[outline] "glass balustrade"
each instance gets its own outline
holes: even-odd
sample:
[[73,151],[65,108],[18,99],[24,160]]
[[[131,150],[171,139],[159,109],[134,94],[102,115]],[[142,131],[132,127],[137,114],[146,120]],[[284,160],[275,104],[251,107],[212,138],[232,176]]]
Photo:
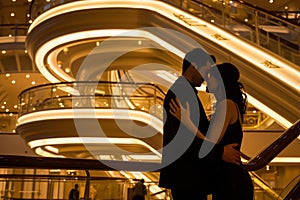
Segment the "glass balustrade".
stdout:
[[[79,196],[80,199],[98,200],[111,199],[132,199],[133,188],[140,178],[146,179],[145,184],[147,191],[146,197],[148,200],[161,199],[170,199],[170,192],[163,188],[158,187],[158,182],[150,180],[148,177],[159,177],[157,172],[148,173],[134,172],[103,171],[95,170],[76,170],[46,169],[0,168],[0,199],[8,200],[9,199],[37,199],[41,200],[45,199],[56,200],[67,200],[71,189],[74,188],[74,184],[78,184]],[[134,174],[140,174],[140,177]]]
[[[151,200],[164,200],[171,199],[171,195],[170,190],[158,187],[158,182],[159,172],[141,172],[119,171],[91,170],[56,169],[38,168],[32,169],[18,168],[0,168],[0,199],[7,200],[27,199],[50,200],[67,200],[70,191],[77,183],[79,186],[79,193],[80,199],[100,200],[109,199],[119,199],[128,200],[132,198],[133,188],[137,181],[142,178],[146,179],[145,184],[147,191],[146,199]],[[263,169],[258,172],[260,176],[257,176],[256,173],[252,173],[252,178],[254,185],[254,200],[276,200],[288,198],[295,198],[299,187],[300,176],[296,174],[289,174],[292,178],[283,184],[281,180],[285,180],[286,172],[284,169],[292,166],[277,166],[271,167],[270,171],[266,171],[262,172]],[[256,181],[264,176],[265,180]],[[212,199],[210,194],[208,200]],[[295,173],[297,167],[294,166]],[[274,169],[277,173],[274,175]]]
[[18,113],[12,112],[0,112],[0,133],[15,133],[16,124],[17,124]]
[[30,88],[24,91],[19,95],[20,107],[20,115],[22,115],[38,111],[54,109],[106,109],[126,109],[137,110],[151,114],[162,120],[163,108],[162,109],[164,94],[156,85],[148,83],[110,82],[71,82],[69,83],[58,83],[41,85],[39,86]]

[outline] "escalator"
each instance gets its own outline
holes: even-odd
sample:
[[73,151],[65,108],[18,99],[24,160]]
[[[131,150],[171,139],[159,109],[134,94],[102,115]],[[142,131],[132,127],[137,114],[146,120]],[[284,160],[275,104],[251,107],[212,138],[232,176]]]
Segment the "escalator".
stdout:
[[256,171],[264,167],[269,163],[281,152],[293,141],[299,137],[300,133],[300,119],[295,124],[278,137],[275,141],[264,149],[256,156],[248,161],[245,165],[246,169],[250,172],[250,175],[254,183],[266,193],[270,198],[274,199],[283,200],[283,199],[288,200],[297,200],[300,196],[300,180],[299,176],[293,180],[291,182],[286,188],[280,195],[278,194],[254,171]]
[[281,18],[274,14],[258,7],[242,1],[229,1],[219,0],[215,1],[207,0],[190,0],[186,1],[180,1],[180,3],[175,1],[166,1],[172,4],[179,7],[184,10],[218,26],[240,37],[256,44],[300,66],[299,46],[300,30],[299,24],[292,23],[283,18]]

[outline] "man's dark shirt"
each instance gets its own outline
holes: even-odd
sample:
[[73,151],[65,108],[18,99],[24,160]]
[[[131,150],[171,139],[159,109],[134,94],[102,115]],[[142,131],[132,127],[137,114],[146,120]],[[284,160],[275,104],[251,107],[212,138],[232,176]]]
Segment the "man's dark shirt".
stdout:
[[177,97],[183,106],[185,106],[187,101],[190,106],[190,115],[193,122],[198,125],[199,130],[203,133],[206,133],[209,125],[209,122],[207,118],[203,107],[197,95],[197,90],[183,77],[179,77],[171,87],[167,93],[164,100],[164,111],[163,144],[162,165],[166,166],[160,170],[160,179],[159,186],[166,188],[171,188],[181,186],[190,187],[205,188],[207,180],[211,179],[216,172],[218,163],[221,160],[223,152],[223,147],[216,145],[206,157],[202,159],[199,158],[199,151],[203,140],[195,137],[195,133],[190,132],[185,126],[170,113],[170,106],[169,106],[171,99],[175,99]]

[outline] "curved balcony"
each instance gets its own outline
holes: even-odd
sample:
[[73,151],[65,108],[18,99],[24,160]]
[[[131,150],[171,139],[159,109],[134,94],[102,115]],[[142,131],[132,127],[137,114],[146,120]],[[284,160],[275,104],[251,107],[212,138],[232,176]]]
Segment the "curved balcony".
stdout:
[[[299,117],[299,80],[298,66],[271,53],[228,32],[223,30],[210,22],[201,19],[188,11],[181,10],[164,2],[158,1],[143,1],[143,5],[139,1],[129,0],[121,3],[116,1],[102,1],[98,3],[94,1],[72,1],[56,6],[43,7],[43,13],[36,18],[29,29],[26,44],[30,55],[43,75],[51,82],[69,82],[77,80],[83,81],[92,80],[115,81],[106,76],[101,76],[102,71],[117,70],[128,70],[141,66],[147,66],[148,71],[158,70],[169,72],[180,72],[181,61],[186,51],[200,44],[210,53],[216,55],[218,62],[230,62],[238,66],[241,72],[241,80],[247,89],[250,103],[259,109],[264,111],[284,127],[289,128]],[[132,80],[138,82],[141,80]]]
[[[269,12],[258,7],[242,1],[217,1],[205,0],[199,1],[195,0],[177,1],[162,0],[162,2],[166,2],[178,7],[183,10],[214,24],[217,25],[243,39],[247,40],[280,56],[298,65],[300,64],[299,49],[300,43],[299,45],[300,31],[299,24],[290,22],[281,16],[275,15],[271,12]],[[32,19],[37,18],[40,14],[45,12],[52,8],[68,3],[75,2],[72,0],[56,0],[48,2],[37,0],[30,5],[30,10]],[[181,15],[181,20],[188,22],[192,20]],[[282,11],[283,15],[288,15],[288,10]],[[189,23],[192,27],[193,22]],[[129,2],[130,5],[133,2]]]
[[20,115],[18,121],[17,132],[37,154],[58,157],[93,158],[101,159],[110,157],[115,159],[140,160],[147,160],[158,161],[160,158],[160,153],[162,134],[162,106],[164,94],[161,89],[154,85],[149,83],[113,82],[102,82],[81,82],[46,84],[30,88],[24,91],[19,95],[20,105]]

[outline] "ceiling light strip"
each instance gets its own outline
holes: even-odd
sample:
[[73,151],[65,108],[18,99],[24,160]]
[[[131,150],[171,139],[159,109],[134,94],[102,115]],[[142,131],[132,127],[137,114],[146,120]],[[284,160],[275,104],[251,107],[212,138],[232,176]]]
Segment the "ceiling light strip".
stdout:
[[62,137],[60,138],[51,138],[35,140],[28,142],[28,144],[32,149],[37,148],[44,147],[42,146],[57,145],[78,144],[117,144],[136,145],[140,145],[148,149],[160,158],[161,158],[161,153],[160,153],[155,149],[143,141],[139,139],[135,138],[120,138],[100,137]]
[[157,118],[152,115],[148,113],[136,110],[118,109],[60,109],[56,110],[48,110],[35,112],[24,115],[18,118],[18,126],[20,126],[27,123],[47,120],[62,119],[68,119],[72,120],[77,119],[113,119],[111,120],[118,119],[131,120],[140,121],[152,127],[160,133],[162,133],[163,129],[163,122]]
[[74,81],[74,78],[72,78],[57,66],[56,57],[51,54],[56,54],[56,51],[50,53],[51,56],[48,56],[50,52],[57,47],[81,40],[96,38],[107,37],[115,37],[113,36],[122,37],[130,37],[134,38],[139,37],[146,38],[156,42],[176,55],[182,58],[184,57],[184,53],[172,45],[168,43],[156,36],[146,31],[142,30],[115,29],[106,29],[104,30],[95,30],[83,31],[69,34],[55,38],[47,42],[40,47],[37,51],[35,55],[35,62],[38,68],[43,75],[51,82],[60,82],[57,78],[49,72],[45,65],[44,61],[47,60],[47,64],[50,69],[55,72],[57,76],[61,78],[65,81]]

